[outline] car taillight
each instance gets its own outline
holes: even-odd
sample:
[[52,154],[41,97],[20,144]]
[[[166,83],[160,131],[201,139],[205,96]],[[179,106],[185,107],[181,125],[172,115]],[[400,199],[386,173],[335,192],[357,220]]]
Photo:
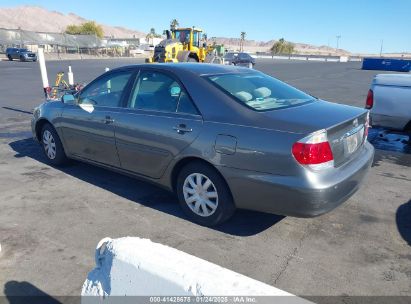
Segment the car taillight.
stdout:
[[365,108],[367,109],[371,109],[373,106],[374,100],[373,91],[370,89],[368,92],[366,101],[366,105]]
[[327,132],[323,130],[312,134],[295,143],[292,148],[292,153],[297,162],[302,165],[307,166],[315,170],[329,168],[334,166],[334,159],[331,147],[327,137]]

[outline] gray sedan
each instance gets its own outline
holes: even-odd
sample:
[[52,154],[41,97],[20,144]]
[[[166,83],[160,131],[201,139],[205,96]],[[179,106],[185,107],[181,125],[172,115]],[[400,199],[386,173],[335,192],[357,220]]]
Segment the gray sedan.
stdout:
[[49,162],[54,165],[61,165],[69,159],[77,159],[153,182],[176,193],[182,208],[194,222],[209,226],[219,224],[230,218],[237,207],[241,208],[300,217],[316,216],[329,211],[348,199],[358,188],[371,165],[374,151],[367,140],[368,114],[366,110],[319,100],[276,79],[254,70],[231,66],[187,63],[183,64],[153,64],[128,66],[112,70],[95,79],[76,95],[65,95],[61,101],[48,101],[36,108],[32,122],[33,135],[40,142]]

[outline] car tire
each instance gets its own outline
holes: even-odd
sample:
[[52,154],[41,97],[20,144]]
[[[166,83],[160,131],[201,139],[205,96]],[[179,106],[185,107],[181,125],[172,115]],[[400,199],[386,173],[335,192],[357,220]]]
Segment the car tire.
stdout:
[[20,61],[23,62],[25,61],[25,58],[22,56],[20,56]]
[[11,55],[9,55],[7,56],[9,61],[13,61],[13,59]]
[[48,161],[51,165],[58,166],[64,165],[69,161],[65,153],[63,146],[59,137],[57,133],[51,124],[47,123],[42,127],[41,134],[41,138],[40,138],[43,151]]
[[176,186],[176,190],[179,202],[183,210],[192,221],[201,225],[210,227],[221,224],[229,219],[235,212],[235,207],[232,196],[227,184],[221,175],[212,166],[199,161],[195,161],[190,163],[183,167],[178,176]]

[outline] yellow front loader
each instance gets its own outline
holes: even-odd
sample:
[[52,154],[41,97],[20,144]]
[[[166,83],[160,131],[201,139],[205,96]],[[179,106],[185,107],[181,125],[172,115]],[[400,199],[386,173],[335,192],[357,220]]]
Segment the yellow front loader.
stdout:
[[207,46],[206,38],[201,29],[193,27],[194,28],[178,28],[170,31],[166,31],[167,38],[159,43],[154,49],[154,53],[152,57],[148,58],[147,62],[202,62],[212,63],[216,61],[217,57],[214,48],[211,46]]

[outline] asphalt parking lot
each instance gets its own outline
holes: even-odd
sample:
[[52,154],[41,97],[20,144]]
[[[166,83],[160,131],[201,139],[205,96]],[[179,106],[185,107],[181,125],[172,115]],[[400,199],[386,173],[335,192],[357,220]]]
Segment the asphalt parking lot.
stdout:
[[[362,188],[347,202],[332,212],[317,218],[301,219],[239,210],[231,221],[215,229],[205,228],[187,221],[173,196],[152,185],[102,169],[77,162],[61,169],[48,166],[39,146],[31,139],[29,123],[32,108],[42,101],[42,87],[38,63],[1,61],[0,66],[0,223],[0,295],[38,294],[43,293],[55,296],[78,295],[86,275],[94,266],[94,249],[99,240],[106,237],[138,236],[168,245],[295,294],[303,296],[411,296],[411,151],[405,140],[398,142],[399,148],[388,148],[375,142],[377,148],[373,167]],[[255,67],[314,95],[330,101],[363,107],[368,88],[375,71],[362,71],[359,63],[333,63],[260,60]],[[50,77],[72,65],[76,82],[88,82],[108,68],[139,62],[121,59],[47,62]]]

